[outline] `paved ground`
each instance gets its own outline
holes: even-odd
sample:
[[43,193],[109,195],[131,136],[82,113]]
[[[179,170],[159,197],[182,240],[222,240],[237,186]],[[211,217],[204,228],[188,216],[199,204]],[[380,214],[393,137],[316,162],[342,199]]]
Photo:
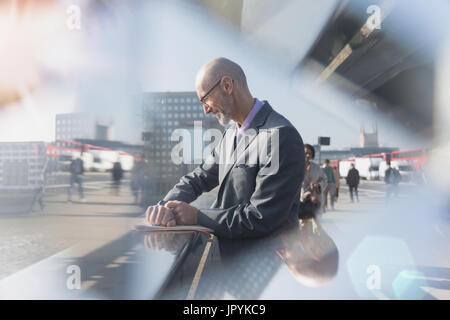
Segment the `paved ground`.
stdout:
[[325,213],[320,220],[326,230],[337,244],[340,255],[340,268],[345,269],[350,280],[355,282],[368,279],[371,273],[369,266],[375,266],[381,275],[381,290],[373,290],[373,298],[386,299],[402,298],[411,299],[450,299],[450,251],[448,247],[450,240],[450,224],[448,210],[445,206],[445,201],[439,204],[439,197],[435,198],[425,190],[413,185],[405,184],[400,185],[399,196],[387,203],[385,196],[385,184],[374,181],[362,181],[360,188],[360,203],[351,203],[347,186],[341,188],[339,199],[335,206],[336,210]]
[[[60,251],[69,248],[82,242],[90,242],[92,249],[117,238],[129,231],[127,221],[142,214],[142,209],[132,204],[133,199],[130,190],[124,185],[120,191],[120,196],[111,195],[110,182],[107,175],[96,175],[85,182],[86,203],[77,202],[78,196],[74,196],[74,203],[67,203],[66,186],[63,184],[53,185],[44,199],[45,207],[43,211],[37,210],[30,213],[16,214],[7,214],[3,213],[0,217],[0,279],[5,277],[29,265],[39,261]],[[88,181],[96,179],[101,181]]]
[[[353,281],[362,264],[366,271],[366,265],[379,266],[383,277],[383,289],[374,291],[374,298],[384,299],[405,297],[398,293],[399,289],[392,285],[397,279],[400,271],[410,268],[416,273],[408,276],[420,290],[406,290],[414,295],[406,298],[431,298],[450,299],[450,255],[448,249],[450,230],[448,218],[434,213],[440,211],[430,206],[416,195],[414,186],[402,185],[399,198],[386,205],[383,183],[363,181],[360,187],[360,203],[350,203],[346,185],[342,187],[335,211],[329,211],[319,219],[323,226],[337,244],[340,254],[340,268],[348,274],[349,281]],[[66,177],[62,174],[47,192],[44,211],[36,211],[30,214],[0,214],[0,281],[31,265],[71,248],[77,247],[76,256],[82,257],[112,243],[120,244],[116,241],[128,234],[131,226],[142,219],[143,209],[133,204],[133,200],[126,177],[118,195],[112,190],[108,174],[89,174],[85,182],[86,203],[75,201],[70,204],[66,202]],[[214,195],[207,195],[195,203],[204,206],[213,201]],[[403,281],[400,286],[405,287]]]
[[[23,195],[19,197],[16,195],[8,200],[9,210],[4,208],[3,212],[0,216],[0,280],[19,270],[68,248],[82,244],[83,251],[87,253],[121,237],[129,232],[131,226],[142,219],[144,211],[141,207],[133,203],[133,198],[129,184],[129,180],[126,175],[118,194],[112,187],[109,174],[93,173],[87,174],[84,189],[87,202],[80,202],[75,189],[72,203],[67,203],[67,188],[68,174],[60,173],[52,185],[48,186],[44,202],[45,206],[43,211],[36,204],[34,212],[17,213],[15,208],[27,208],[28,204],[21,206],[20,201],[30,202],[30,196]],[[204,195],[195,202],[196,204],[209,203],[213,201],[215,195]]]

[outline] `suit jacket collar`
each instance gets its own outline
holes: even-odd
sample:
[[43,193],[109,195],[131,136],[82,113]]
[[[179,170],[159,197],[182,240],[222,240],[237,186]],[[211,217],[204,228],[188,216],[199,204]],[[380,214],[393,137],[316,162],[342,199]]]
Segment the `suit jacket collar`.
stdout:
[[227,175],[231,169],[236,163],[240,156],[235,153],[238,152],[243,152],[247,149],[251,142],[255,139],[259,132],[258,128],[264,125],[269,115],[273,110],[267,101],[263,101],[263,105],[252,121],[248,129],[246,130],[248,138],[242,138],[234,151],[232,142],[236,134],[237,128],[237,124],[226,135],[227,144],[226,145],[226,156],[227,161],[225,165],[224,172],[219,182],[221,183]]
[[273,110],[269,103],[266,101],[262,101],[263,105],[250,124],[249,128],[257,129],[258,128],[262,126],[265,122],[268,116],[272,111]]

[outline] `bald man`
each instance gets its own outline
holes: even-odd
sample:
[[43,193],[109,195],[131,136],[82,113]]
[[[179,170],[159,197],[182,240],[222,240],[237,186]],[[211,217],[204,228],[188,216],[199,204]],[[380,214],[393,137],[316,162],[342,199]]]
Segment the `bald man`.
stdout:
[[[148,207],[146,215],[147,223],[166,226],[198,224],[213,229],[218,237],[233,239],[265,236],[283,225],[298,225],[298,211],[301,186],[305,170],[305,158],[303,141],[300,135],[289,121],[272,109],[267,101],[261,101],[253,97],[249,90],[245,74],[240,66],[225,58],[216,58],[206,63],[198,72],[195,84],[198,97],[202,104],[205,114],[213,113],[223,126],[235,121],[224,133],[220,141],[206,160],[191,173],[183,177],[158,205]],[[204,192],[208,192],[220,185],[215,205],[209,209],[199,209],[189,204]]]

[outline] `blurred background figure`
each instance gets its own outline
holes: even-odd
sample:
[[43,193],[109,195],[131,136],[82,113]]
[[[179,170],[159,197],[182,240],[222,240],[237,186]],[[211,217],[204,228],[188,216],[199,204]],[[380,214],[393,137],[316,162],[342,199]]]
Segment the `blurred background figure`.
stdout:
[[337,202],[339,195],[340,180],[340,176],[337,164],[334,168],[333,166],[333,172],[336,186],[335,191],[336,189],[335,196],[335,202]]
[[72,202],[72,196],[73,190],[75,183],[78,184],[78,190],[80,201],[83,202],[85,201],[83,190],[83,180],[84,166],[82,158],[81,160],[82,154],[82,152],[80,156],[74,156],[74,158],[71,163],[69,168],[70,174],[70,185],[68,189],[68,202]]
[[300,199],[301,205],[299,214],[299,218],[305,218],[306,211],[311,211],[309,207],[308,203],[312,202],[313,206],[313,210],[314,212],[317,203],[319,208],[323,207],[323,191],[325,190],[327,178],[323,171],[321,170],[320,166],[312,161],[315,156],[315,151],[313,146],[309,144],[305,144],[305,165],[306,163],[305,175],[301,189],[301,195]]
[[142,170],[144,162],[144,156],[141,161],[137,161],[135,160],[131,174],[131,178],[130,185],[134,200],[134,204],[138,204],[140,200],[140,196],[142,189],[142,183],[141,178]]
[[305,219],[301,220],[299,229],[286,232],[280,235],[282,245],[276,250],[278,255],[286,265],[290,272],[297,281],[303,285],[309,287],[317,287],[325,284],[331,281],[337,274],[339,262],[339,251],[334,241],[323,228],[318,220],[313,219]]
[[328,194],[330,199],[331,210],[334,210],[334,202],[336,189],[336,185],[333,168],[330,167],[330,163],[329,159],[325,159],[323,168],[322,169],[325,174],[327,178],[327,185],[324,192],[324,211],[325,213],[328,208]]
[[387,168],[385,172],[384,183],[385,181],[386,187],[386,201],[389,202],[391,195],[398,196],[398,184],[400,183],[401,179],[401,175],[397,169],[391,167],[391,161],[387,162]]
[[114,162],[112,170],[113,186],[113,192],[115,195],[119,195],[120,191],[120,186],[124,171],[119,160],[115,162]]
[[347,185],[349,186],[350,198],[352,202],[354,202],[354,198],[353,193],[355,193],[356,198],[357,202],[359,202],[358,189],[358,187],[360,179],[359,172],[355,167],[354,163],[351,163],[351,168],[348,173],[346,179]]

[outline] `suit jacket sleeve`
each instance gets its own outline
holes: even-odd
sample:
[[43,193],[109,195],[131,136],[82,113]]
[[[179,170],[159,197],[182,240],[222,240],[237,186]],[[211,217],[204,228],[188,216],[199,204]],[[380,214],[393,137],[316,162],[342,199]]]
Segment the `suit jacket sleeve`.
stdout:
[[192,172],[184,176],[180,180],[180,182],[173,187],[164,198],[164,201],[177,200],[189,203],[196,199],[204,192],[208,192],[218,185],[218,166],[217,161],[214,161],[216,155],[214,150],[205,161]]
[[320,178],[318,180],[321,187],[321,193],[323,194],[328,184],[328,180],[327,176],[320,166],[319,165],[320,174]]
[[[265,164],[260,164],[260,168],[256,178],[256,184],[255,189],[248,203],[240,203],[225,209],[207,209],[199,211],[198,218],[198,224],[214,229],[216,236],[232,239],[264,236],[270,233],[286,221],[292,208],[299,200],[299,193],[305,173],[305,160],[304,147],[301,137],[294,127],[281,127],[279,131],[279,146],[272,149],[268,154],[269,161]],[[274,152],[279,152],[278,170],[275,174],[265,175],[263,169],[271,166]]]

